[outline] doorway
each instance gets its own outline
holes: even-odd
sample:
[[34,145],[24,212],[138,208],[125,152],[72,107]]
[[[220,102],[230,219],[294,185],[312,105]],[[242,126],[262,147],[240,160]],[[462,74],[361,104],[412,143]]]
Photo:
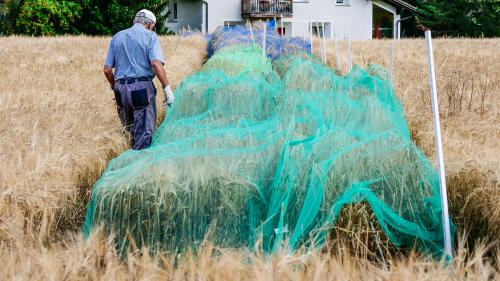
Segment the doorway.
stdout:
[[376,4],[373,4],[373,27],[372,38],[375,39],[394,38],[394,13],[384,8],[383,8]]

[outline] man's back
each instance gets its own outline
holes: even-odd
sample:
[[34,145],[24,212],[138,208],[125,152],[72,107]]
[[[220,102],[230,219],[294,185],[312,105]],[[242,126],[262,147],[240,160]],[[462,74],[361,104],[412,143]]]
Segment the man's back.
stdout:
[[136,13],[133,26],[116,34],[111,41],[103,70],[105,76],[114,92],[117,109],[122,125],[133,136],[133,149],[142,149],[150,146],[156,125],[156,89],[152,80],[156,74],[162,86],[166,104],[171,105],[174,99],[164,67],[163,55],[158,37],[153,31],[156,24],[156,18],[151,11],[144,9]]
[[151,60],[158,60],[164,63],[163,56],[160,46],[158,36],[153,32],[145,28],[140,24],[134,24],[131,28],[118,32],[112,39],[106,60],[105,65],[115,68],[115,77],[118,79],[125,78],[154,77],[154,72],[151,66]]

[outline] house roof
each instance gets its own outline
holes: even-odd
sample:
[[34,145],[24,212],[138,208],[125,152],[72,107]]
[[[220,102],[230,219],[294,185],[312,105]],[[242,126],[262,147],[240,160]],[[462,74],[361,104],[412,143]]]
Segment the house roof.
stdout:
[[408,10],[412,12],[416,12],[416,7],[404,1],[400,0],[382,0],[384,1],[392,4],[401,8],[407,9]]

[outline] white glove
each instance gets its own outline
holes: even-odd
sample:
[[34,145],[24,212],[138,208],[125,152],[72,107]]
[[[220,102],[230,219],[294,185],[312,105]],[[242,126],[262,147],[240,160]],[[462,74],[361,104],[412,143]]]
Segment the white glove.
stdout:
[[174,95],[171,89],[170,85],[168,85],[163,89],[164,95],[164,103],[169,106],[171,106],[173,104],[174,100]]

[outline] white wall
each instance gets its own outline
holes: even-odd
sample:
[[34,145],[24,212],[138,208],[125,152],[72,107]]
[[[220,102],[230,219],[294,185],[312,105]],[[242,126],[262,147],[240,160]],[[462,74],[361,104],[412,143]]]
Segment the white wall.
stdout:
[[[372,38],[372,0],[350,0],[349,6],[337,5],[335,0],[294,0],[293,13],[293,18],[284,18],[287,35],[302,36],[307,33],[308,24],[303,21],[307,21],[322,22],[329,23],[330,28],[325,28],[325,35],[328,39],[331,36],[330,29],[335,33],[338,39],[346,39],[348,34],[352,40],[364,40]],[[208,33],[212,32],[226,21],[238,22],[243,21],[241,14],[241,0],[205,0],[208,4]],[[178,0],[178,23],[180,27],[189,25],[201,30],[202,6],[200,0]],[[383,7],[389,9],[395,13],[396,9],[392,6],[379,0],[373,0],[376,4],[383,5]],[[399,18],[396,14],[395,21]]]
[[[337,38],[346,38],[348,33],[353,40],[371,39],[372,35],[372,10],[371,1],[363,0],[350,0],[349,6],[341,5],[336,5],[335,0],[310,0],[306,3],[300,2],[294,2],[293,12],[294,14],[291,20],[293,22],[292,35],[297,36],[302,36],[308,25],[303,22],[304,20],[318,22],[331,22]],[[326,36],[329,37],[329,33],[326,29]]]
[[208,32],[210,33],[214,31],[218,27],[223,25],[224,21],[243,21],[241,14],[241,0],[205,0],[208,4]]

